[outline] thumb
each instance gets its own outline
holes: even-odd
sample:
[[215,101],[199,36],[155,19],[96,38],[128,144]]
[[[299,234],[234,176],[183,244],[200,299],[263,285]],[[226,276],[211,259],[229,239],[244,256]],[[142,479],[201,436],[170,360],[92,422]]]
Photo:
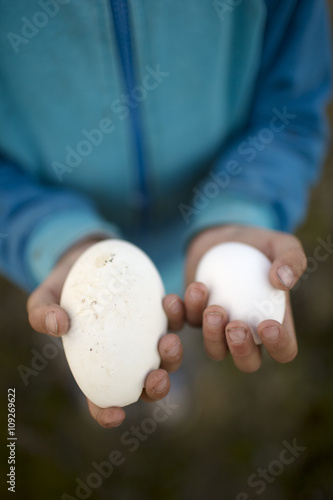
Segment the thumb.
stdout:
[[69,327],[69,317],[65,310],[59,306],[62,288],[69,271],[75,261],[88,247],[104,238],[101,236],[91,236],[80,241],[69,249],[58,262],[58,264],[48,277],[29,297],[27,303],[27,310],[30,324],[35,331],[55,336],[60,336],[66,333]]
[[288,235],[275,244],[275,259],[271,267],[270,274],[270,280],[274,287],[283,290],[289,290],[293,288],[306,269],[307,265],[307,259],[300,241],[295,236]]
[[69,327],[69,318],[66,312],[59,304],[60,299],[61,287],[56,286],[55,285],[50,278],[41,284],[30,296],[27,302],[27,310],[30,324],[34,330],[40,333],[43,333],[55,336],[60,336],[67,332]]

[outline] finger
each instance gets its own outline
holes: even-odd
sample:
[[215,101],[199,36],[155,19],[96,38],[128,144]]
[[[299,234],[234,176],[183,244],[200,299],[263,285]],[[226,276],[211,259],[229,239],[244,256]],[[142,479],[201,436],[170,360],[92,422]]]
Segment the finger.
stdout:
[[286,306],[284,319],[282,323],[283,327],[285,328],[288,333],[288,335],[292,338],[294,342],[297,342],[295,327],[293,317],[291,302],[290,297],[290,292],[286,292]]
[[91,416],[96,420],[98,424],[105,428],[113,428],[118,426],[124,421],[125,417],[125,413],[123,409],[118,407],[101,408],[96,405],[88,399],[87,400],[88,406]]
[[270,274],[270,280],[274,287],[284,290],[290,290],[295,285],[306,269],[307,265],[307,259],[301,244],[299,240],[293,236],[288,236],[280,240],[275,246],[276,250],[275,259],[271,267]]
[[206,308],[203,315],[203,334],[205,350],[212,359],[218,361],[224,359],[228,352],[228,348],[225,336],[225,328],[228,321],[228,317],[226,311],[220,306],[211,305]]
[[148,402],[151,402],[159,400],[166,396],[168,394],[170,387],[170,380],[167,372],[163,369],[159,369],[153,371],[149,373],[146,379],[145,386],[141,396],[142,399]]
[[226,328],[226,336],[229,349],[236,367],[242,371],[249,373],[251,373],[259,369],[261,362],[261,349],[255,343],[249,327],[245,322],[237,321],[231,321]]
[[283,325],[273,320],[266,320],[259,324],[258,329],[258,333],[261,338],[263,343],[271,357],[275,360],[281,363],[286,363],[291,361],[296,357],[298,350],[296,336],[292,316],[290,302],[288,297],[285,318]]
[[159,342],[159,351],[161,358],[161,367],[169,372],[173,372],[177,370],[180,366],[182,361],[183,355],[183,348],[179,336],[175,334],[167,334],[162,337]]
[[44,285],[40,285],[30,296],[27,303],[27,310],[30,324],[35,331],[55,336],[60,336],[67,332],[69,327],[69,318],[65,310],[58,304],[59,298],[55,292],[51,289]]
[[163,298],[163,306],[166,313],[168,317],[169,325],[169,329],[172,331],[179,331],[183,327],[185,319],[185,308],[183,302],[180,297],[174,294],[170,294]]
[[185,293],[185,299],[184,297],[186,319],[189,325],[194,326],[202,326],[202,320],[203,312],[207,304],[208,296],[208,292],[207,288],[204,284],[199,282],[196,282],[189,285]]

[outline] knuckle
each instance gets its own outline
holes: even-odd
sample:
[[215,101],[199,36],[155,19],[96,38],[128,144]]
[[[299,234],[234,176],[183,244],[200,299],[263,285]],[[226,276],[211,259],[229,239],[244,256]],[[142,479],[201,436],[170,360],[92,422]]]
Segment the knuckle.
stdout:
[[210,344],[223,344],[224,342],[224,336],[223,332],[219,331],[215,331],[209,330],[205,332],[204,337],[205,337],[205,341]]
[[244,360],[244,358],[249,358],[252,353],[252,348],[249,344],[245,343],[244,344],[234,345],[230,344],[230,349],[232,356],[236,359],[240,359]]
[[287,244],[288,242],[290,247],[294,247],[298,249],[302,249],[302,244],[300,238],[293,234],[283,233],[285,234],[286,242]]
[[216,361],[220,361],[224,359],[227,355],[228,351],[226,346],[222,343],[210,344],[205,341],[204,344],[205,350],[207,354],[212,360]]
[[300,251],[300,267],[301,273],[302,275],[305,271],[307,267],[308,263],[307,258],[303,251]]
[[306,255],[305,254],[301,243],[299,239],[295,237],[295,244],[298,244],[293,246],[293,251],[292,253],[293,259],[296,265],[299,272],[298,273],[300,276],[306,269],[308,264]]

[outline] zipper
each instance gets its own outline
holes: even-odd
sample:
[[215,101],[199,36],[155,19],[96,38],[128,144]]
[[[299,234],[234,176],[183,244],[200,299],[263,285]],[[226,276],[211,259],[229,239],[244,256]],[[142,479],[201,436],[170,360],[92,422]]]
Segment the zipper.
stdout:
[[[129,16],[127,0],[110,0],[114,23],[115,32],[124,76],[127,93],[130,95],[136,83],[136,78],[134,66]],[[138,204],[141,209],[142,213],[146,213],[150,204],[149,190],[148,187],[146,161],[144,150],[143,131],[139,107],[129,107],[131,125],[133,141],[136,154],[137,164],[139,193],[138,194]]]

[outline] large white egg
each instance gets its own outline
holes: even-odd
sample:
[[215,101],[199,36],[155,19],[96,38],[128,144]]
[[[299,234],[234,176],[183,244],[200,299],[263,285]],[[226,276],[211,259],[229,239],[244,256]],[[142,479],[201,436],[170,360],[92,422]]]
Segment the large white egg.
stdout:
[[273,319],[282,323],[284,316],[286,299],[285,292],[274,288],[270,282],[269,275],[271,263],[265,255],[254,247],[239,242],[229,242],[216,245],[205,253],[198,266],[195,280],[205,284],[209,291],[208,305],[220,305],[228,312],[229,321],[240,320],[246,322],[250,327],[256,344],[262,343],[257,331],[257,325],[267,319]]
[[103,407],[118,406],[122,407],[137,401],[141,394],[146,376],[150,371],[159,367],[158,341],[167,329],[167,318],[161,303],[165,293],[159,273],[147,255],[134,245],[122,240],[111,239],[94,244],[79,257],[68,274],[61,296],[61,306],[69,313],[70,325],[69,332],[62,337],[65,352],[70,368],[77,383],[85,395],[98,406]]

